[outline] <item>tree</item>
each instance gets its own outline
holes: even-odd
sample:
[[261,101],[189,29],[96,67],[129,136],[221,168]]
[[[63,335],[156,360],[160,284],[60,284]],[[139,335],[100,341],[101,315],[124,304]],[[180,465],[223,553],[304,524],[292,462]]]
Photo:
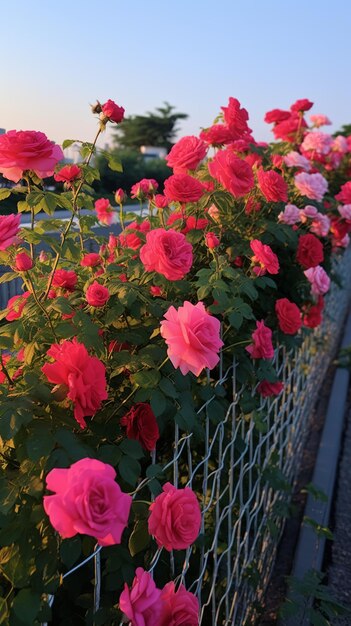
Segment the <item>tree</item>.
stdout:
[[333,137],[335,137],[339,135],[342,135],[346,137],[351,135],[351,124],[346,124],[342,126],[341,129],[333,133]]
[[176,125],[179,120],[188,118],[187,114],[173,111],[176,108],[165,101],[164,106],[156,108],[155,112],[148,112],[144,115],[140,115],[130,116],[124,119],[122,123],[116,128],[114,140],[117,146],[129,149],[139,149],[143,145],[163,147],[168,150],[172,147],[175,136],[178,130]]

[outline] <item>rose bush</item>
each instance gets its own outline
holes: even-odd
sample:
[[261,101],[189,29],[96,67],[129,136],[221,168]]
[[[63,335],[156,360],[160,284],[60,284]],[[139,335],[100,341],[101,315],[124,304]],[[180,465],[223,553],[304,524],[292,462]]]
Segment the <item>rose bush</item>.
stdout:
[[[284,390],[273,359],[278,343],[294,349],[303,336],[322,322],[325,293],[329,290],[331,258],[348,246],[351,228],[350,185],[345,174],[350,170],[349,142],[319,136],[320,115],[310,129],[304,115],[312,104],[306,99],[296,101],[287,112],[276,108],[266,115],[276,138],[284,139],[271,145],[256,142],[248,125],[248,112],[232,97],[215,123],[196,137],[179,140],[167,158],[174,171],[161,190],[155,179],[142,179],[129,192],[141,202],[140,214],[124,215],[125,190],[116,190],[117,210],[107,198],[95,198],[92,185],[99,174],[91,164],[97,142],[81,144],[82,162],[77,166],[61,165],[62,151],[38,131],[11,131],[0,138],[0,172],[15,183],[23,177],[27,184],[1,190],[0,198],[18,197],[18,215],[0,216],[0,260],[6,268],[1,283],[20,278],[23,291],[11,297],[1,314],[0,355],[0,449],[3,475],[0,479],[0,571],[4,613],[14,624],[29,602],[36,620],[63,623],[74,614],[78,623],[119,623],[123,613],[134,625],[199,624],[199,601],[188,589],[202,552],[214,533],[215,508],[204,487],[206,476],[192,476],[191,460],[171,462],[176,428],[177,442],[192,448],[199,464],[198,444],[211,441],[220,425],[227,446],[227,415],[233,400],[232,380],[220,374],[234,370],[243,391],[236,404],[259,437],[265,426],[261,398],[275,398]],[[91,564],[81,567],[78,580],[70,569],[93,553],[95,542],[103,546],[101,607],[94,618]],[[110,100],[92,107],[98,117],[99,135],[109,123],[123,123],[124,109]],[[47,191],[40,180],[54,173],[59,189]],[[203,598],[213,570],[210,558],[203,573]],[[100,222],[110,229],[109,239],[103,241],[94,228]],[[20,228],[20,213],[30,212],[32,228]],[[55,208],[69,211],[69,221],[55,220]],[[227,554],[227,535],[220,536],[221,554]],[[227,507],[228,474],[221,490]],[[52,610],[47,600],[50,594],[56,595]],[[155,584],[146,570],[155,568]],[[184,568],[185,550],[191,563]],[[245,444],[238,435],[238,451]],[[191,475],[188,485],[181,472]],[[220,594],[224,583],[220,581],[216,593]],[[173,583],[182,575],[182,585]],[[40,211],[49,215],[42,221]]]

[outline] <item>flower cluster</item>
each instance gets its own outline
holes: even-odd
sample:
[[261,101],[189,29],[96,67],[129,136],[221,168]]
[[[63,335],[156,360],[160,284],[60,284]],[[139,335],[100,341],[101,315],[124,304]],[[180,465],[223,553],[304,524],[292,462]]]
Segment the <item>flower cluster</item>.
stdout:
[[[0,215],[0,261],[8,268],[2,282],[17,280],[24,288],[12,292],[1,318],[0,388],[1,406],[0,434],[11,491],[4,487],[4,537],[14,536],[12,559],[18,558],[18,541],[26,573],[12,587],[34,587],[36,595],[51,592],[52,579],[92,550],[95,542],[104,547],[104,580],[111,620],[119,597],[119,610],[134,626],[198,625],[199,601],[189,590],[193,568],[181,568],[183,550],[198,557],[212,526],[216,515],[202,478],[192,476],[191,460],[176,465],[180,472],[186,469],[189,478],[171,474],[174,428],[186,447],[212,438],[220,421],[225,441],[234,389],[222,372],[232,372],[234,357],[238,378],[245,389],[237,404],[248,419],[284,390],[274,359],[279,344],[292,348],[323,319],[324,299],[331,285],[331,257],[348,247],[351,224],[350,138],[334,137],[318,129],[330,122],[324,115],[305,116],[313,104],[307,99],[297,100],[288,110],[274,109],[265,114],[277,141],[271,145],[256,141],[249,126],[249,114],[237,99],[231,97],[214,124],[196,136],[182,137],[165,157],[173,172],[161,187],[156,179],[137,180],[129,191],[129,197],[140,202],[140,210],[126,215],[127,191],[118,188],[113,197],[96,197],[92,184],[98,175],[91,163],[97,144],[82,144],[82,164],[64,166],[62,150],[37,131],[10,131],[0,137],[0,173],[14,184],[24,179],[27,184],[7,189],[0,197],[19,196],[18,214]],[[93,106],[101,134],[109,123],[123,124],[124,108],[110,100]],[[53,174],[57,187],[54,192],[46,190],[41,181]],[[55,219],[55,206],[71,211],[66,222]],[[33,229],[21,228],[21,213],[30,212]],[[105,241],[96,232],[99,224],[110,230]],[[26,533],[17,533],[17,520],[27,520]],[[89,571],[81,590],[90,589]],[[162,552],[161,567],[151,560]],[[47,211],[49,220],[40,221],[40,211]],[[211,562],[206,563],[206,576],[211,579]],[[157,586],[148,571],[155,566]]]

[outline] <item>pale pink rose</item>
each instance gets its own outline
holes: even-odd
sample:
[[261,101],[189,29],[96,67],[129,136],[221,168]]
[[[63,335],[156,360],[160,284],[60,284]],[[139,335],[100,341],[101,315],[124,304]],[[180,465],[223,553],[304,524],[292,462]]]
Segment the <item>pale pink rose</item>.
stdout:
[[162,591],[160,600],[161,604],[161,614],[160,621],[150,626],[199,626],[199,602],[195,595],[185,589],[182,583],[176,591],[173,580],[165,585]]
[[330,151],[332,146],[333,140],[332,136],[328,134],[318,131],[314,131],[305,134],[304,139],[301,145],[301,150],[308,153],[315,152],[320,155],[327,155]]
[[315,115],[310,115],[310,119],[313,125],[318,128],[324,125],[331,125],[332,123],[328,117],[324,115],[320,114],[313,114]]
[[123,592],[120,594],[119,603],[120,609],[132,624],[132,626],[158,626],[162,608],[162,604],[160,600],[161,594],[161,590],[157,588],[150,574],[139,566],[136,570],[134,579],[130,591],[127,584],[125,583]]
[[0,172],[6,178],[16,183],[23,177],[23,172],[31,170],[40,178],[45,178],[53,175],[56,164],[64,158],[62,149],[49,140],[44,133],[35,131],[18,131],[12,130],[0,136]]
[[157,496],[149,508],[151,513],[148,520],[148,529],[150,534],[154,536],[159,547],[164,547],[167,551],[186,549],[194,543],[199,535],[201,523],[201,512],[198,500],[196,495],[188,486],[183,489],[178,489],[168,482],[162,488],[163,493]]
[[220,222],[220,213],[218,208],[217,208],[213,203],[208,210],[208,215],[216,222]]
[[300,212],[300,210],[295,205],[291,204],[287,204],[285,207],[284,211],[279,214],[278,217],[278,221],[285,224],[292,225],[293,225],[301,221]]
[[185,300],[183,305],[176,310],[172,305],[164,315],[165,320],[161,321],[161,334],[168,346],[167,353],[170,360],[175,368],[179,367],[183,375],[191,372],[198,377],[204,368],[214,369],[219,360],[219,351],[223,344],[220,338],[220,323],[218,319],[207,313],[203,303],[199,302],[195,305]]
[[58,344],[53,344],[46,354],[54,359],[54,363],[47,363],[41,368],[48,381],[67,389],[67,397],[74,403],[74,417],[82,428],[86,427],[85,417],[94,415],[100,408],[103,400],[108,398],[106,387],[105,365],[97,357],[89,355],[85,345],[78,342],[76,338],[71,341],[65,340]]
[[8,215],[0,215],[0,250],[5,250],[15,242],[19,229],[20,224],[21,216],[20,214],[12,214]]
[[190,170],[195,170],[199,164],[205,157],[208,149],[205,142],[195,136],[185,136],[180,139],[172,148],[166,158],[168,166],[172,168],[175,174],[179,174],[186,173]]
[[311,168],[311,164],[309,160],[305,157],[295,151],[290,151],[283,159],[285,164],[289,167],[297,167],[307,172],[309,172]]
[[331,224],[331,220],[328,216],[321,213],[318,213],[316,217],[312,222],[310,229],[311,232],[318,236],[322,237],[326,237],[329,232]]
[[167,230],[161,228],[150,231],[146,235],[146,242],[140,250],[140,258],[144,266],[147,271],[155,271],[163,275],[169,280],[180,280],[190,271],[193,261],[192,245],[186,239],[185,235],[174,230]]
[[85,296],[87,301],[90,306],[97,307],[103,307],[109,299],[110,295],[108,288],[102,285],[96,281],[95,281],[87,288]]
[[343,135],[338,135],[338,136],[334,138],[332,145],[332,150],[340,153],[345,154],[349,151],[348,141],[347,141],[346,137],[342,136]]
[[314,219],[316,218],[318,214],[318,210],[315,206],[311,205],[307,205],[304,207],[305,208],[300,210],[300,219],[302,223],[306,223],[308,219]]
[[320,265],[310,268],[304,271],[305,276],[311,284],[311,293],[316,296],[323,295],[329,291],[330,285],[330,278],[322,267]]
[[73,464],[67,469],[56,468],[50,471],[46,478],[47,490],[54,491],[55,495],[44,496],[43,505],[52,525],[62,538],[70,538],[79,533],[94,537],[100,546],[107,546],[121,543],[122,534],[127,524],[132,501],[132,497],[122,492],[119,486],[115,481],[116,473],[113,467],[98,460],[89,458],[84,458]]
[[316,173],[310,174],[304,172],[295,175],[295,185],[299,192],[310,199],[314,199],[318,201],[321,201],[328,189],[328,182],[320,173]]
[[351,220],[351,204],[346,204],[344,205],[339,205],[337,208],[337,209],[341,216],[342,217],[347,220]]
[[263,320],[256,322],[256,330],[252,334],[252,338],[253,344],[246,347],[247,351],[253,359],[272,359],[274,356],[274,349],[272,343],[272,331],[270,328],[266,327]]

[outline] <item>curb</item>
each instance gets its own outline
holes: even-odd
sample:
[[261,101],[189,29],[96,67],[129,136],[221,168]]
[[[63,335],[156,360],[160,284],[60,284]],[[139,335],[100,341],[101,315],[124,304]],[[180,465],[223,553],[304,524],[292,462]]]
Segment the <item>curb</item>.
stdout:
[[[313,486],[322,491],[326,496],[326,500],[322,502],[309,493],[304,512],[304,518],[307,517],[323,528],[328,527],[338,465],[350,377],[349,371],[344,368],[337,368],[335,374],[329,399],[325,421],[312,480]],[[325,537],[317,535],[314,529],[309,525],[302,523],[300,530],[291,576],[300,579],[311,569],[321,571],[323,561],[325,545]],[[283,626],[309,626],[310,622],[300,616],[295,616],[287,620],[278,622]],[[351,315],[349,313],[341,346],[343,349],[351,344]]]

